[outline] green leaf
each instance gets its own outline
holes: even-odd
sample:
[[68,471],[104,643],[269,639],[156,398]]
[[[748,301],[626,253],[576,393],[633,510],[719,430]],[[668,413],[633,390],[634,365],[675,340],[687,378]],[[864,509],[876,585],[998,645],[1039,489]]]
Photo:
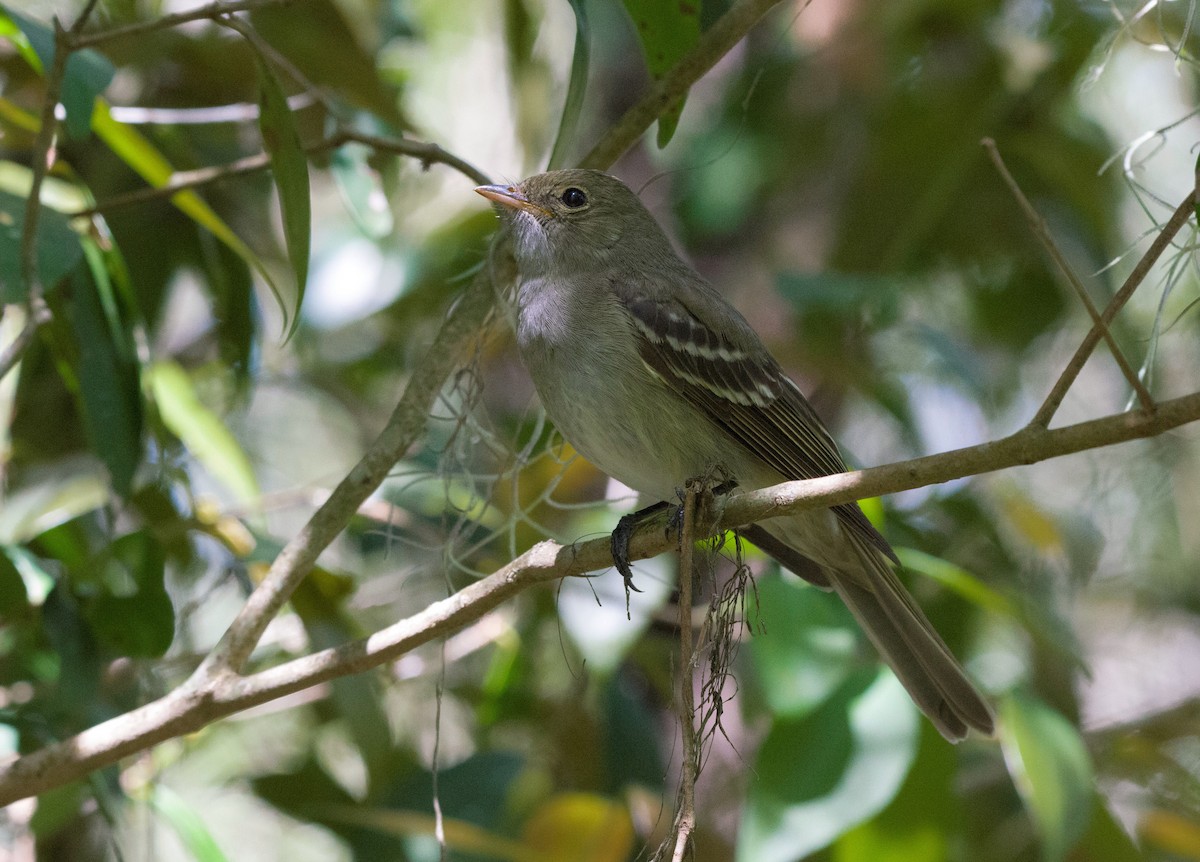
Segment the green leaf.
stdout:
[[[636,29],[651,76],[657,81],[698,42],[700,34],[700,14],[701,0],[623,0],[624,5]],[[657,144],[660,149],[666,146],[674,134],[686,97],[682,97],[659,115]]]
[[29,599],[22,576],[13,562],[4,549],[0,547],[0,621],[10,622],[23,616],[29,607]]
[[[65,125],[69,137],[76,139],[86,136],[89,132],[96,99],[110,84],[115,74],[115,68],[102,54],[90,49],[72,52],[67,61],[62,82],[61,101],[66,114]],[[43,73],[53,65],[56,46],[54,32],[43,24],[11,10],[0,4],[0,13],[18,28],[38,61],[34,64],[28,51],[18,48],[24,58],[38,71]],[[4,35],[4,28],[0,28],[0,35]]]
[[926,575],[956,593],[961,597],[984,610],[1013,618],[1019,618],[1018,608],[1009,598],[981,581],[975,576],[953,563],[915,549],[900,547],[896,552],[904,568]]
[[872,675],[858,675],[815,712],[800,720],[776,721],[760,749],[754,767],[737,847],[738,862],[794,862],[830,844],[847,830],[883,809],[896,795],[916,755],[920,718],[904,689],[889,670]]
[[255,47],[260,88],[259,125],[264,146],[270,158],[279,198],[287,250],[296,280],[297,294],[291,325],[284,323],[287,338],[293,334],[299,322],[299,310],[302,304],[308,276],[311,234],[311,202],[307,159],[301,145],[294,118],[283,90],[265,58],[258,51],[254,39],[248,42]]
[[772,713],[779,717],[799,718],[815,709],[839,688],[856,665],[859,640],[853,620],[845,605],[834,596],[801,583],[798,579],[775,576],[762,579],[759,585],[759,615],[754,628],[756,632],[750,643],[753,666],[759,678],[763,694]]
[[[174,168],[152,143],[132,127],[114,120],[104,100],[98,100],[92,120],[93,130],[121,160],[153,187],[164,187],[175,173]],[[259,258],[204,201],[195,191],[188,189],[173,193],[170,200],[178,209],[212,234],[256,271],[266,284],[286,317],[287,306],[272,276]]]
[[548,165],[549,169],[557,169],[565,166],[570,146],[575,137],[587,87],[588,73],[590,61],[590,33],[585,0],[569,0],[575,16],[576,30],[570,75],[563,110]]
[[23,487],[6,497],[0,509],[0,543],[8,545],[20,545],[59,525],[103,506],[108,502],[110,495],[103,469],[95,460],[89,457],[83,466],[77,461],[68,461],[47,470],[39,482]]
[[[43,205],[37,222],[36,259],[38,279],[47,291],[56,285],[76,267],[82,255],[79,235],[72,230],[67,216]],[[24,282],[21,270],[21,245],[24,228],[26,199],[0,190],[0,304],[22,304],[28,296],[28,287]]]
[[175,362],[164,361],[152,364],[145,371],[148,384],[163,422],[195,458],[242,503],[251,503],[258,499],[260,492],[250,461],[236,440],[219,418],[199,401],[187,372]]
[[898,794],[883,811],[846,833],[836,844],[833,851],[833,862],[941,862],[951,857],[950,846],[956,846],[955,837],[964,831],[963,806],[955,787],[957,755],[953,746],[949,746],[929,722],[921,722],[921,741],[916,759]]
[[175,623],[173,607],[164,585],[165,555],[162,547],[147,530],[121,536],[107,549],[106,556],[100,563],[98,574],[106,590],[87,604],[85,614],[97,638],[122,655],[147,658],[159,657],[167,650],[173,638]]
[[79,383],[78,397],[90,447],[108,468],[115,489],[123,498],[130,494],[135,471],[141,459],[142,406],[139,370],[130,335],[119,318],[111,284],[99,249],[89,240],[84,246],[92,278],[77,273],[73,279],[69,318],[79,352],[76,373]]
[[155,782],[149,802],[161,818],[172,826],[185,848],[197,862],[224,862],[228,858],[222,851],[197,811],[170,788],[160,782]]
[[1087,830],[1095,800],[1094,779],[1090,758],[1079,731],[1061,715],[1039,700],[1029,694],[1013,693],[1004,699],[1000,707],[999,737],[1006,762],[1019,792],[1038,827],[1043,839],[1043,859],[1047,862],[1061,861]]
[[333,154],[331,161],[331,170],[347,209],[357,225],[370,238],[379,239],[391,233],[394,227],[394,218],[378,174],[368,162],[369,148],[361,144],[352,142],[338,148]]

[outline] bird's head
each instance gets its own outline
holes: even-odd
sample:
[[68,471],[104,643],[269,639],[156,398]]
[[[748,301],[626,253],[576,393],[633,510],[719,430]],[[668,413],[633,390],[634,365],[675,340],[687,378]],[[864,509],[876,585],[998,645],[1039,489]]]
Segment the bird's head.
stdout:
[[516,184],[479,186],[476,191],[496,204],[500,216],[510,227],[517,264],[525,274],[589,268],[602,268],[619,261],[626,261],[639,251],[669,249],[669,244],[658,225],[633,192],[618,179],[595,170],[573,169],[536,174]]

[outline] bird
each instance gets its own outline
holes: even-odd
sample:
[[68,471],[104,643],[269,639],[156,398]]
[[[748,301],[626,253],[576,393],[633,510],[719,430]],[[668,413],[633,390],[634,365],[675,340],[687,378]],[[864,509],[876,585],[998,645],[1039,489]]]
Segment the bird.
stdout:
[[[716,289],[677,254],[662,227],[627,184],[606,173],[582,168],[539,173],[516,183],[478,186],[475,191],[492,202],[508,234],[516,264],[515,341],[546,413],[565,439],[594,466],[649,499],[669,501],[687,480],[719,471],[743,490],[845,472],[846,465],[832,437],[807,400],[741,314]],[[769,519],[738,531],[805,580],[840,597],[915,702],[946,739],[959,742],[972,729],[991,736],[994,730],[993,711],[896,575],[897,555],[855,502]]]

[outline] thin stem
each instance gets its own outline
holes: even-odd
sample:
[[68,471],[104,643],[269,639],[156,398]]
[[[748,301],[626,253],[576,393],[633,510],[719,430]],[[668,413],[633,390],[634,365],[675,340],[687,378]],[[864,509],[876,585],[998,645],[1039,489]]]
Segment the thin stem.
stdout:
[[982,142],[996,169],[1023,211],[1033,231],[1086,308],[1094,324],[1100,331],[1121,371],[1136,394],[1143,410],[1151,413],[1155,408],[1155,403],[1136,371],[1132,368],[1084,286],[1065,258],[1055,242],[1044,220],[1025,195],[1008,169],[993,139],[985,138]]
[[604,137],[580,162],[580,167],[606,169],[631,147],[660,115],[673,104],[722,57],[730,51],[745,35],[779,0],[739,0],[714,24],[702,35],[695,48],[651,87],[647,93],[623,115]]
[[114,40],[142,36],[159,30],[172,28],[193,21],[205,19],[214,20],[221,16],[270,6],[289,5],[296,0],[233,0],[233,2],[223,2],[219,0],[189,11],[168,15],[148,21],[139,22],[93,33],[74,36],[71,41],[71,47],[76,50],[93,46]]
[[39,297],[31,301],[28,316],[22,329],[0,356],[0,381],[4,378],[15,366],[25,351],[32,342],[39,328],[50,319],[50,312],[43,299]]
[[[334,679],[391,662],[421,645],[461,629],[529,587],[612,566],[610,540],[604,537],[566,547],[550,541],[542,542],[497,571],[366,638],[324,650],[245,676],[210,676],[198,685],[180,687],[161,699],[87,729],[73,738],[0,763],[0,806],[62,784],[167,739],[195,731],[225,716]],[[1029,427],[1001,440],[866,470],[777,485],[726,498],[717,522],[703,532],[712,535],[772,517],[813,510],[874,496],[918,488],[1132,440],[1155,436],[1200,419],[1199,392],[1159,403],[1156,413],[1128,412],[1055,429]],[[649,523],[633,535],[629,550],[632,561],[668,551],[672,543],[657,523]],[[299,566],[326,532],[321,525],[331,514],[323,508],[283,553]],[[277,574],[274,567],[259,590],[277,591]],[[236,622],[231,633],[248,641],[241,623]]]
[[693,479],[686,486],[683,510],[683,521],[680,534],[679,569],[678,621],[680,633],[680,664],[678,675],[679,714],[683,749],[679,808],[675,820],[675,844],[671,862],[681,862],[689,844],[695,824],[695,783],[701,759],[695,727],[694,679],[695,667],[692,606],[694,551],[696,539],[696,510],[700,481]]
[[[1182,201],[1123,284],[1110,301],[1101,316],[1101,321],[1106,325],[1110,323],[1140,285],[1158,259],[1195,211],[1196,194],[1192,192]],[[1046,399],[1029,425],[1035,428],[1047,428],[1054,415],[1101,337],[1100,327],[1094,324],[1059,377]]]
[[[84,216],[170,197],[181,191],[198,187],[227,178],[264,169],[270,167],[270,157],[263,152],[227,164],[177,172],[163,185],[115,195],[72,215]],[[433,164],[443,164],[461,173],[481,186],[490,182],[487,175],[465,160],[432,143],[366,134],[349,129],[337,130],[328,138],[303,145],[304,151],[310,155],[324,153],[350,142],[362,143],[379,151],[409,156],[418,160],[426,168]]]

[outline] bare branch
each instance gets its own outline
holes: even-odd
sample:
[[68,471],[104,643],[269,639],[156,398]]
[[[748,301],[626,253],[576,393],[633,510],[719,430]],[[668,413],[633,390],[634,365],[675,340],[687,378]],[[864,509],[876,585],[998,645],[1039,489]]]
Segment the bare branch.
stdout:
[[[1194,191],[1182,201],[1123,284],[1110,301],[1101,316],[1102,324],[1109,325],[1140,284],[1158,259],[1195,211],[1197,197]],[[1079,346],[1030,424],[1037,428],[1046,428],[1101,337],[1101,328],[1095,324]]]
[[[291,581],[281,580],[280,566],[292,565],[305,572],[318,542],[341,526],[324,523],[342,510],[324,507],[282,554],[266,580],[232,628],[220,647],[224,662],[215,673],[193,675],[192,681],[157,701],[89,729],[68,740],[0,764],[0,806],[47,790],[169,738],[194,731],[221,717],[348,674],[360,672],[392,660],[418,646],[459,629],[533,585],[610,567],[611,547],[608,537],[568,546],[543,541],[495,573],[364,639],[322,651],[243,677],[223,668],[234,667],[235,652],[253,645],[254,631]],[[1056,429],[1029,427],[999,440],[881,467],[779,485],[729,497],[712,534],[768,518],[931,485],[1159,434],[1200,419],[1200,392],[1159,403],[1156,413],[1128,412]],[[655,523],[638,531],[630,542],[630,559],[643,559],[670,549],[672,542]],[[333,496],[343,500],[366,473],[357,467]]]
[[[696,668],[692,621],[692,591],[694,576],[694,554],[697,526],[696,513],[700,480],[692,479],[687,483],[683,507],[683,521],[680,533],[678,609],[678,621],[680,633],[680,650],[678,674],[678,714],[681,729],[682,753],[679,798],[673,825],[674,847],[670,857],[671,862],[682,862],[689,845],[696,821],[695,808],[695,785],[701,761],[701,754],[695,726],[694,679]],[[711,494],[705,485],[702,490],[706,494]]]
[[579,167],[605,169],[617,160],[628,148],[634,144],[656,119],[673,104],[722,57],[730,51],[745,35],[779,0],[739,0],[714,24],[704,32],[694,49],[652,86],[646,94],[622,116],[604,137],[580,162]]
[[193,21],[207,19],[214,20],[221,16],[268,6],[289,5],[296,0],[235,0],[228,2],[216,1],[186,12],[177,13],[146,21],[130,24],[99,32],[74,36],[69,45],[76,50],[93,46],[114,40],[140,36],[153,32],[178,26]]
[[1126,358],[1082,283],[1065,259],[1050,233],[1045,221],[1024,194],[1006,166],[993,138],[985,138],[982,142],[997,170],[1022,209],[1032,229],[1084,305],[1094,324],[1108,345],[1112,355],[1126,379],[1135,392],[1143,410],[1151,413],[1155,408],[1154,400]]
[[[325,139],[304,145],[303,150],[311,155],[330,151],[350,142],[362,143],[379,151],[409,156],[418,160],[426,168],[433,164],[443,164],[463,174],[481,186],[490,182],[489,177],[473,165],[434,143],[367,134],[350,129],[341,129]],[[73,216],[86,216],[169,197],[183,190],[194,188],[227,178],[261,170],[270,167],[270,157],[263,152],[227,164],[174,173],[165,184],[110,197],[91,207],[75,212]]]

